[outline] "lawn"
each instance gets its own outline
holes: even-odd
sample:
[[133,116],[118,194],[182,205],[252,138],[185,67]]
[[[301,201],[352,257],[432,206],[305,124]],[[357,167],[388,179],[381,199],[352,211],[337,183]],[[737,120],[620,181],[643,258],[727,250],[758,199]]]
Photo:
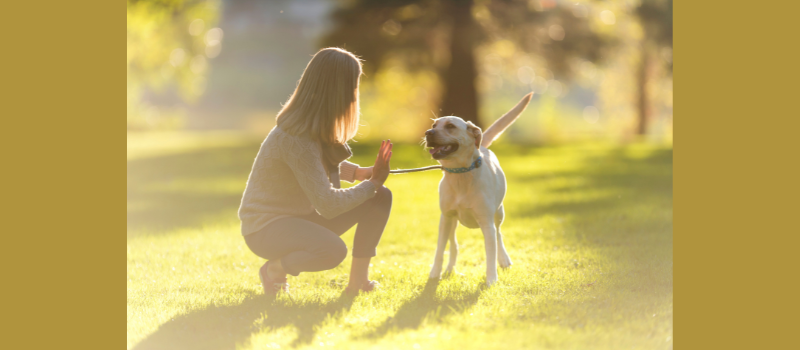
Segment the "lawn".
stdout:
[[[307,348],[370,349],[670,349],[673,344],[672,147],[641,144],[625,145],[598,143],[545,147],[529,147],[499,143],[493,147],[508,177],[509,191],[505,200],[506,221],[501,228],[514,266],[499,273],[499,282],[490,288],[483,287],[485,270],[483,239],[480,231],[457,228],[460,249],[457,275],[436,282],[427,279],[435,248],[439,215],[437,187],[441,174],[437,171],[390,176],[387,185],[394,193],[394,208],[370,275],[383,285],[377,292],[352,298],[342,296],[351,258],[335,269],[291,278],[292,293],[272,300],[264,296],[256,272],[264,262],[249,251],[240,234],[236,212],[251,165],[260,144],[259,138],[231,133],[129,134],[127,170],[127,349],[268,349]],[[395,145],[392,166],[401,168],[435,164],[418,145]],[[355,161],[365,165],[374,160],[375,145],[356,144]],[[351,247],[353,229],[342,237]]]

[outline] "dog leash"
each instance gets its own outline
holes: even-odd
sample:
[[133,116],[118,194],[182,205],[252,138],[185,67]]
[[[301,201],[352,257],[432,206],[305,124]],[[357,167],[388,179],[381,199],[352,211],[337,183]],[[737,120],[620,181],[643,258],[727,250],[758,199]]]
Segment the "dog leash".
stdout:
[[418,168],[406,169],[402,169],[390,170],[390,174],[394,174],[407,173],[423,171],[439,169],[443,169],[441,165],[436,165],[434,166],[430,166]]
[[424,171],[437,169],[441,169],[451,173],[463,173],[468,172],[482,165],[482,157],[479,156],[471,165],[469,168],[464,167],[458,168],[445,168],[440,165],[430,166],[418,168],[390,170],[390,174],[406,173]]

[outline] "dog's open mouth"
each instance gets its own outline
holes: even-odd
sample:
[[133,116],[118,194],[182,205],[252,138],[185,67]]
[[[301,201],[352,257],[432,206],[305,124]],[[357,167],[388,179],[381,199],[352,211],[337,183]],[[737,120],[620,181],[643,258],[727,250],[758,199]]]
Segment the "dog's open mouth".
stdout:
[[434,143],[428,143],[428,147],[432,148],[428,150],[434,159],[441,159],[454,152],[458,149],[458,144],[454,144],[442,145]]

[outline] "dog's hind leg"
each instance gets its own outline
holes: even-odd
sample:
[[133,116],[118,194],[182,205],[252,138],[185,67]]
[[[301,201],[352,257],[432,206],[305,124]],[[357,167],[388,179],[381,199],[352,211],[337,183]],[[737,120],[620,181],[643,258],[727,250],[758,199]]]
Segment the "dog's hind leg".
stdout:
[[504,220],[504,208],[502,204],[495,214],[494,223],[495,223],[498,248],[498,263],[501,268],[507,268],[511,266],[512,262],[510,258],[504,245],[503,238],[500,228],[501,225]]
[[490,286],[496,282],[498,278],[497,271],[497,231],[492,219],[488,218],[484,222],[480,222],[481,230],[484,237],[486,256],[486,282],[487,286]]
[[444,252],[449,237],[454,234],[457,223],[457,218],[454,216],[447,216],[442,213],[440,220],[438,243],[434,259],[429,278],[434,279],[440,278],[443,265]]

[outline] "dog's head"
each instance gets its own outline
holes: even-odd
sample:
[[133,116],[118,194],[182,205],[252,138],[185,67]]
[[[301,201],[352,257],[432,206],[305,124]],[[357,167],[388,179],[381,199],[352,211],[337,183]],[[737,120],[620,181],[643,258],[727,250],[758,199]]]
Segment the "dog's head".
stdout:
[[440,160],[452,157],[464,153],[472,154],[476,148],[480,147],[482,136],[482,130],[471,122],[467,122],[458,117],[452,116],[448,116],[435,119],[431,129],[427,130],[425,134],[425,141],[426,147],[432,148],[429,151],[434,159]]

